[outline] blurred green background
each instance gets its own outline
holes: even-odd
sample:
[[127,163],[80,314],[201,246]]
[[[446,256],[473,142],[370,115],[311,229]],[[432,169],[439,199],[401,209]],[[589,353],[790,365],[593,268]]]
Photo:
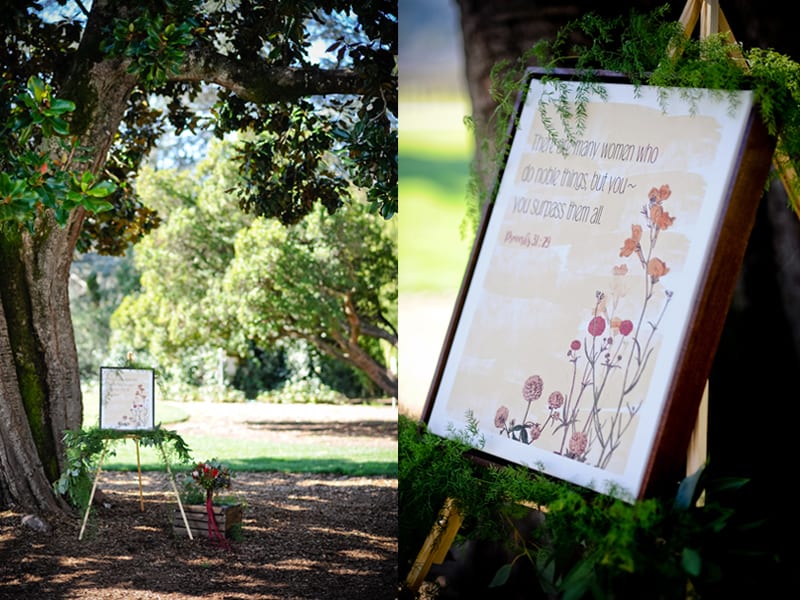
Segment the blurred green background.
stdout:
[[453,295],[459,288],[471,242],[461,234],[466,212],[472,150],[471,134],[463,121],[468,109],[467,103],[458,99],[401,101],[400,112],[399,158],[399,191],[403,223],[399,230],[399,283],[401,296],[410,293],[432,293]]
[[471,248],[471,228],[466,221],[473,144],[471,132],[464,122],[465,115],[469,114],[468,102],[456,97],[403,99],[401,94],[399,140],[399,194],[401,223],[399,227],[399,327],[402,334],[399,356],[399,410],[412,418],[421,416]]

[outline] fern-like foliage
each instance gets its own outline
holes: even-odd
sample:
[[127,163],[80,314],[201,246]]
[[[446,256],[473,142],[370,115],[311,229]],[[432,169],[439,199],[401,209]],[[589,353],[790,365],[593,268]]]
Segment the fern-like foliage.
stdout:
[[[712,91],[735,106],[735,90],[751,90],[764,124],[771,135],[777,138],[777,152],[786,167],[800,173],[800,64],[789,57],[770,49],[743,47],[724,32],[698,39],[686,36],[682,24],[669,19],[669,6],[665,5],[649,12],[641,12],[633,9],[627,14],[609,18],[589,13],[569,23],[551,40],[540,40],[514,62],[504,61],[495,65],[492,71],[492,97],[497,106],[493,121],[495,125],[495,144],[481,144],[482,151],[495,153],[487,159],[499,173],[506,156],[509,129],[517,113],[517,101],[527,85],[530,67],[536,64],[543,72],[541,78],[553,90],[541,105],[541,115],[555,142],[563,147],[578,137],[584,125],[586,104],[593,98],[604,98],[603,75],[609,73],[622,75],[635,86],[650,85],[664,89],[662,108],[668,112],[666,88],[678,88],[682,96],[691,103],[699,90]],[[568,99],[562,73],[567,68],[578,83],[576,97]],[[567,138],[559,140],[551,117],[545,109],[548,105],[554,108]],[[800,180],[791,177],[783,179],[792,197],[800,198]]]
[[[453,499],[464,520],[455,545],[471,540],[504,541],[515,558],[508,564],[500,565],[490,586],[502,588],[513,575],[512,565],[519,561],[530,561],[539,579],[525,584],[531,598],[651,598],[656,599],[719,598],[719,585],[747,577],[748,568],[754,574],[768,573],[777,563],[769,548],[757,534],[759,525],[742,518],[734,509],[746,480],[711,475],[707,467],[683,481],[674,498],[654,498],[630,503],[612,495],[604,495],[516,466],[500,467],[475,460],[470,451],[481,446],[476,430],[452,431],[447,439],[428,432],[424,424],[399,416],[399,560],[401,576],[408,573],[447,498]],[[533,529],[525,518],[533,510],[540,510],[542,517]],[[486,569],[487,564],[471,565],[471,569]],[[477,598],[483,590],[474,589]]]

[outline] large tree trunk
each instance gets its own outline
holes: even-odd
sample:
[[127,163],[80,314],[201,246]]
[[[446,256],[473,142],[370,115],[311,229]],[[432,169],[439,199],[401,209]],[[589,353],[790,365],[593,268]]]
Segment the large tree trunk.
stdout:
[[62,507],[51,487],[64,467],[63,433],[67,429],[81,428],[82,404],[77,355],[70,312],[68,286],[71,261],[79,224],[59,228],[50,214],[38,219],[33,235],[11,223],[5,225],[0,236],[0,359],[0,371],[4,374],[0,390],[0,468],[0,499],[4,505],[15,503],[30,511],[50,513]]
[[[52,489],[65,464],[64,430],[81,428],[83,414],[78,361],[69,300],[70,267],[84,217],[83,208],[73,210],[65,227],[58,226],[50,212],[43,212],[36,219],[32,230],[7,222],[0,230],[0,370],[3,374],[0,393],[0,507],[12,505],[31,512],[50,513],[67,508]],[[99,12],[94,12],[82,41],[89,49],[78,53],[78,58],[61,83],[59,96],[76,102],[72,133],[78,136],[85,153],[63,168],[75,168],[75,160],[81,158],[95,175],[101,171],[125,110],[128,96],[136,83],[119,61],[96,61],[100,27],[96,22]]]

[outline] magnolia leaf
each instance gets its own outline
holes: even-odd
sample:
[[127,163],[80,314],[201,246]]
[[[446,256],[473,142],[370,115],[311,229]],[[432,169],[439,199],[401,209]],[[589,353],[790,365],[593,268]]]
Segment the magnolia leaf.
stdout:
[[684,570],[691,576],[696,577],[700,575],[702,564],[702,559],[699,552],[697,550],[689,548],[684,548],[682,552],[682,558],[681,562]]
[[69,127],[67,123],[63,120],[59,118],[54,118],[51,123],[52,128],[56,133],[60,135],[65,136],[69,134]]
[[96,198],[102,198],[106,197],[111,194],[116,190],[117,186],[113,182],[105,180],[101,182],[86,190],[86,193],[90,196]]
[[69,100],[57,98],[52,100],[51,105],[49,110],[54,114],[58,115],[62,114],[66,112],[70,112],[74,111],[76,107],[75,103]]
[[498,587],[504,585],[508,580],[510,576],[513,564],[505,564],[498,570],[489,585],[490,588],[494,587]]
[[700,485],[703,478],[704,467],[700,467],[697,471],[683,479],[680,484],[674,502],[674,508],[681,510],[687,510],[696,503],[702,489]]
[[96,200],[92,198],[88,197],[83,200],[82,204],[88,211],[96,213],[105,212],[113,209],[114,208],[113,204],[107,201],[103,200]]
[[33,76],[29,78],[27,86],[29,91],[32,93],[34,98],[37,103],[41,103],[46,96],[47,90],[45,83],[38,77]]

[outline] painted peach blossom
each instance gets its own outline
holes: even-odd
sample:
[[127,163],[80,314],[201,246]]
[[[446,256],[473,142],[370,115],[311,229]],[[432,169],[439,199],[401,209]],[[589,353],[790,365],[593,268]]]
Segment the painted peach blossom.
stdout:
[[665,262],[658,258],[651,258],[648,263],[647,268],[647,272],[651,277],[654,283],[669,272],[669,268],[667,266]]

